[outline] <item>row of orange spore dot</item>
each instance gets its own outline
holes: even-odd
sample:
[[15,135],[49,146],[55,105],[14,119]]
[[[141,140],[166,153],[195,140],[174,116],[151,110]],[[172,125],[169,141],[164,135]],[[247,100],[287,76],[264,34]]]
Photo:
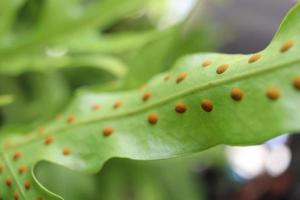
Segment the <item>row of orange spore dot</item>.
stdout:
[[[12,188],[13,186],[13,180],[12,182],[11,176],[7,175],[5,179],[5,184],[8,189]],[[21,175],[25,173],[27,171],[27,167],[25,165],[21,164],[19,166],[17,170],[17,174]],[[16,162],[21,158],[22,154],[20,151],[16,151],[12,157],[13,162]],[[23,186],[25,190],[25,191],[29,191],[31,187],[31,182],[28,180],[24,180]],[[13,194],[13,196],[14,200],[19,200],[19,195],[18,191],[14,191]],[[0,176],[4,171],[5,169],[4,165],[0,163]],[[43,200],[43,198],[42,197],[38,197],[34,200]],[[1,196],[0,198],[1,200]]]
[[[230,93],[230,97],[235,101],[241,101],[244,95],[241,89],[236,87],[232,89]],[[278,89],[274,87],[269,87],[266,92],[266,95],[269,99],[274,100],[278,99],[280,97],[280,93]],[[213,111],[213,102],[209,99],[203,99],[200,104],[201,108],[206,112],[210,112]],[[174,109],[177,113],[182,114],[187,111],[187,105],[183,102],[177,102]],[[149,124],[153,125],[157,124],[158,120],[159,120],[158,116],[154,111],[148,115],[148,120]],[[291,39],[281,46],[280,51],[282,53],[284,53],[294,46],[294,43]],[[216,74],[222,74],[230,67],[229,64],[222,64],[216,68]],[[111,127],[107,127],[102,130],[102,135],[106,137],[111,135],[115,130]],[[251,56],[248,61],[249,64],[256,62],[261,58],[261,54],[258,53]],[[178,84],[185,80],[187,76],[187,73],[183,72],[177,76],[176,83]],[[293,81],[293,85],[295,89],[300,90],[300,76],[296,76]],[[44,145],[49,145],[54,142],[54,136],[48,135],[44,141]],[[148,101],[153,95],[149,92],[145,92],[142,97],[142,101]],[[69,115],[66,120],[68,124],[74,123],[76,119],[76,115]],[[26,172],[27,168],[25,165],[19,165],[18,172],[20,175]],[[65,156],[70,155],[71,151],[69,147],[64,147],[61,153]],[[8,188],[9,188],[13,185],[10,176],[6,176],[5,183]],[[120,108],[123,104],[121,100],[117,100],[113,105],[113,108],[116,109]],[[21,152],[17,151],[13,156],[14,161],[18,160],[22,156]],[[24,185],[25,190],[29,190],[31,186],[31,181],[25,180]],[[209,60],[205,60],[202,64],[202,67],[209,67],[213,62]],[[95,104],[90,108],[95,111],[99,110],[102,106],[99,104]],[[19,195],[16,190],[13,194],[15,200],[19,200]],[[43,128],[39,128],[38,132],[43,135],[46,129]],[[170,75],[166,75],[164,78],[165,81],[169,81],[171,77]],[[4,170],[4,166],[0,163],[0,175]],[[37,197],[36,200],[42,200],[42,197]]]
[[[266,92],[266,96],[271,100],[277,100],[280,96],[280,91],[275,87],[269,87]],[[241,89],[236,87],[231,90],[230,95],[233,100],[237,101],[241,101],[244,95]],[[213,111],[213,102],[209,99],[205,99],[201,101],[200,105],[203,110],[207,112]],[[186,113],[187,107],[184,102],[178,102],[175,106],[175,111],[178,113]],[[284,53],[294,46],[294,43],[291,39],[282,45],[279,52]],[[153,125],[158,122],[158,115],[153,112],[148,115],[148,122]],[[216,68],[216,74],[221,74],[225,72],[230,66],[229,64],[222,64]],[[176,83],[179,84],[187,78],[187,72],[180,72],[176,79]],[[260,53],[256,53],[251,56],[248,60],[250,64],[258,61],[262,57]],[[102,134],[107,137],[111,135],[114,131],[114,129],[110,127],[107,127],[102,130]],[[293,84],[296,89],[300,90],[300,75],[294,78]],[[149,92],[145,92],[142,96],[142,101],[148,101],[153,95]],[[113,108],[116,109],[120,108],[123,104],[122,100],[118,100],[113,103]],[[70,115],[66,118],[68,123],[73,123],[76,119],[75,115]],[[205,60],[202,64],[203,67],[209,67],[213,62],[209,60]],[[50,144],[54,140],[53,136],[48,136],[45,141],[45,144]],[[95,104],[91,106],[92,110],[96,111],[101,108],[101,104]],[[70,155],[70,149],[66,147],[63,150],[63,155]],[[169,81],[172,77],[170,75],[166,75],[164,78],[165,81]]]

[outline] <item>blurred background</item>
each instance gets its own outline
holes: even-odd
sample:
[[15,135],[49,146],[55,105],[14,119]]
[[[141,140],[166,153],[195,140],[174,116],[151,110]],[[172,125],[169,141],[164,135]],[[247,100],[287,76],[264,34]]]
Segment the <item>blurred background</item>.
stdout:
[[[181,56],[197,52],[252,53],[264,49],[271,40],[283,18],[296,1],[286,0],[155,0],[145,1],[144,5],[106,23],[91,27],[79,27],[50,12],[43,8],[47,0],[26,0],[15,9],[14,5],[0,5],[4,17],[13,13],[14,22],[0,23],[0,55],[10,59],[0,61],[0,125],[2,130],[25,128],[29,130],[53,117],[68,104],[76,92],[85,90],[110,91],[140,87],[154,74],[167,70]],[[102,170],[96,175],[80,174],[46,162],[39,163],[35,171],[39,180],[48,188],[68,200],[101,200],[273,200],[300,200],[300,136],[286,134],[259,146],[240,147],[218,146],[192,156],[167,160],[153,161],[137,161],[116,158],[107,162]],[[57,3],[57,8],[75,18],[80,16],[87,7],[97,0],[80,0],[80,7],[70,7],[68,1]],[[82,32],[51,40],[52,34],[73,26],[84,30]],[[40,112],[46,104],[50,112],[44,113]],[[143,77],[135,78],[141,71]],[[92,23],[95,15],[87,20]],[[16,35],[8,34],[12,29]],[[145,69],[145,62],[150,68]],[[48,31],[43,32],[46,26]]]

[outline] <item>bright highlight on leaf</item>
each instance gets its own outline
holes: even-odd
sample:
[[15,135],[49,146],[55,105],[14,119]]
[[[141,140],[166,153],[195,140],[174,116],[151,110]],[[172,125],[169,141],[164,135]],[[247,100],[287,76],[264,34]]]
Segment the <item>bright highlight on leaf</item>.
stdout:
[[0,95],[0,107],[3,106],[4,106],[13,102],[14,98],[13,100],[13,96],[9,95]]

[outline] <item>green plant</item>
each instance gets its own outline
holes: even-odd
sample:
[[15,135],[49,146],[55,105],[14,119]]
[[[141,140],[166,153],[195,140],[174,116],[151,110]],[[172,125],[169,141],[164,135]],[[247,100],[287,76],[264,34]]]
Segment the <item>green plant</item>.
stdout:
[[[185,38],[178,36],[182,27],[181,23],[162,32],[153,30],[150,22],[142,33],[133,29],[110,34],[98,34],[96,30],[109,31],[108,25],[125,18],[123,17],[144,7],[142,0],[124,1],[119,0],[93,1],[86,5],[79,1],[45,1],[42,6],[33,1],[13,1],[7,0],[0,3],[2,18],[1,27],[0,53],[1,91],[8,96],[0,96],[0,106],[4,106],[2,112],[5,119],[1,134],[0,177],[1,183],[0,196],[5,199],[62,199],[42,186],[35,178],[34,167],[38,162],[44,160],[58,164],[77,171],[96,173],[107,160],[114,157],[121,157],[142,160],[169,158],[201,151],[219,144],[246,145],[257,144],[283,133],[299,131],[300,74],[299,67],[299,29],[300,5],[296,6],[285,19],[271,44],[264,51],[251,55],[229,55],[209,53],[195,54],[181,58],[171,70],[167,68],[180,56],[206,49],[206,45],[199,47],[195,44],[200,35],[206,35],[204,31],[199,31],[197,36],[189,35]],[[24,79],[33,84],[22,86],[33,92],[29,96],[21,92],[18,83]],[[124,91],[137,87],[152,76],[165,70],[170,70],[152,78],[149,82],[138,89]],[[70,93],[86,83],[94,85],[78,90],[70,103]],[[79,10],[80,15],[75,17],[71,13]],[[64,112],[57,113],[68,104]],[[178,47],[182,51],[175,51]],[[43,12],[36,11],[42,8]],[[95,45],[96,40],[100,46]]]

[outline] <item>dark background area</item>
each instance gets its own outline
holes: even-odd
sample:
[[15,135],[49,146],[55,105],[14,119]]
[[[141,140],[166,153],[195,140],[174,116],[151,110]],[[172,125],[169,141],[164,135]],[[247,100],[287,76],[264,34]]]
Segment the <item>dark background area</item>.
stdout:
[[[220,50],[227,53],[251,53],[259,51],[265,48],[271,40],[282,20],[288,11],[297,2],[290,0],[281,1],[283,0],[231,0],[227,1],[205,1],[204,5],[207,12],[205,13],[216,25],[221,27],[226,31],[224,36],[227,40]],[[223,37],[222,35],[218,35],[219,37]],[[221,42],[224,38],[220,38]]]

